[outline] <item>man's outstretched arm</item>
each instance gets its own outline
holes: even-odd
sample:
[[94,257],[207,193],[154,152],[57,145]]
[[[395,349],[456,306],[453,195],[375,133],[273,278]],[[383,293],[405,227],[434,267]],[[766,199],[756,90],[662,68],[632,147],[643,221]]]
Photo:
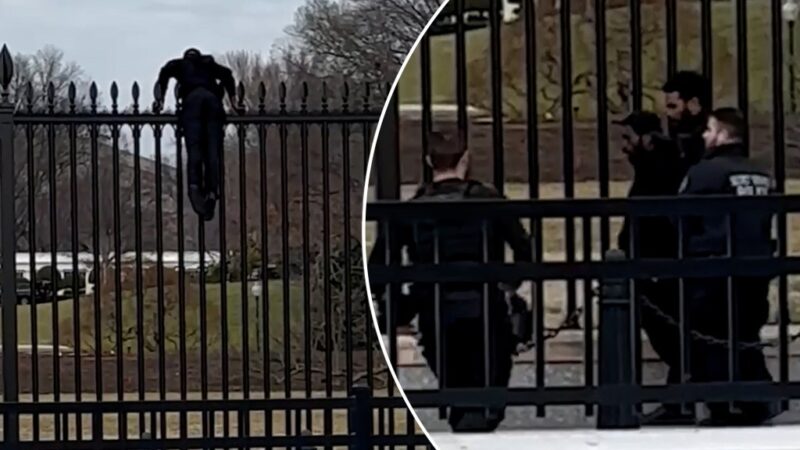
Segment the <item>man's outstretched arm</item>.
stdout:
[[166,94],[170,78],[177,78],[179,62],[178,60],[171,60],[164,65],[160,70],[157,83],[159,87],[160,98],[155,99],[161,104],[166,96]]
[[223,87],[227,93],[232,103],[236,103],[236,96],[237,98],[235,81],[232,70],[222,65],[215,63],[216,78],[220,81]]

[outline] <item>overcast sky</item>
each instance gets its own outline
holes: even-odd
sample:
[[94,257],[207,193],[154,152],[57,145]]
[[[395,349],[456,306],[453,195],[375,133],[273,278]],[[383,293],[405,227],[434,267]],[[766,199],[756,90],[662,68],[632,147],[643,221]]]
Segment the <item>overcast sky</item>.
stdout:
[[268,54],[275,42],[285,37],[285,28],[291,24],[294,12],[304,0],[0,0],[0,44],[6,43],[13,53],[32,53],[47,45],[53,45],[64,51],[66,61],[76,61],[91,79],[97,82],[105,100],[111,81],[118,81],[120,88],[120,107],[130,104],[130,89],[133,82],[140,81],[144,106],[152,102],[152,90],[159,68],[167,60],[181,55],[186,48],[193,46],[207,53],[217,54],[232,50],[248,50]]

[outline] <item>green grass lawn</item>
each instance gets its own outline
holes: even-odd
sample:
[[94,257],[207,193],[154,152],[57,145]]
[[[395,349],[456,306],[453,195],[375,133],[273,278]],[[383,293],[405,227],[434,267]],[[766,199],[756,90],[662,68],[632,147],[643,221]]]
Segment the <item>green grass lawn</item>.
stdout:
[[[243,317],[242,305],[243,299],[241,282],[226,284],[226,299],[228,347],[232,349],[242,349],[244,320],[248,321],[251,346],[255,345],[257,339],[256,330],[261,311],[249,289],[246,295],[248,305],[246,317]],[[17,310],[18,328],[18,337],[20,344],[30,344],[32,340],[31,330],[36,329],[38,344],[53,343],[54,328],[53,323],[55,313],[52,303],[36,305],[36,324],[32,322],[32,306],[20,305]],[[222,285],[209,283],[206,287],[206,303],[209,345],[212,350],[221,347],[222,313],[223,309],[221,299]],[[270,280],[269,285],[269,330],[271,339],[283,341],[285,304],[283,283],[279,280]],[[186,341],[199,343],[200,323],[200,310],[199,293],[192,291],[187,280],[186,313]],[[303,321],[303,294],[302,285],[298,280],[289,283],[288,305],[290,329],[291,333],[300,332]],[[59,328],[59,344],[73,346],[72,327],[74,317],[73,300],[64,300],[57,303],[57,321]],[[136,294],[129,291],[122,294],[123,328],[125,336],[134,335],[137,323]],[[154,289],[148,289],[144,297],[145,334],[157,332],[157,305]],[[166,295],[169,311],[165,319],[165,334],[174,338],[177,346],[179,326],[177,296]],[[80,315],[81,342],[92,341],[93,323],[84,323],[93,317],[93,296],[79,299],[85,309]],[[101,309],[105,318],[104,325],[114,323],[113,311],[116,305],[111,297],[102,302]],[[106,334],[114,334],[113,329]],[[135,346],[135,340],[129,344]]]

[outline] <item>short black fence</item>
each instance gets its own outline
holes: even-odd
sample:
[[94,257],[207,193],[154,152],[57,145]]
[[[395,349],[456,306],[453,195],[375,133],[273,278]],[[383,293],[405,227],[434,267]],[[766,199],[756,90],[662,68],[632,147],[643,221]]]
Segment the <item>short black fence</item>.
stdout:
[[[391,265],[375,264],[368,268],[371,283],[393,283],[465,281],[493,283],[508,279],[531,279],[535,326],[533,358],[537,383],[529,388],[422,391],[405,389],[414,407],[435,407],[457,403],[535,405],[542,416],[547,405],[586,405],[586,415],[593,415],[598,403],[617,412],[601,408],[600,425],[631,426],[632,416],[620,413],[620,401],[629,405],[682,398],[697,400],[760,398],[790,399],[797,396],[797,384],[790,380],[790,276],[798,272],[789,230],[796,219],[797,198],[788,194],[800,166],[785,151],[799,139],[798,130],[784,116],[795,113],[794,10],[779,0],[719,2],[711,1],[548,1],[452,0],[439,20],[422,39],[406,70],[418,71],[399,84],[382,123],[373,168],[375,200],[367,204],[367,233],[390,232],[396,224],[447,217],[486,221],[499,216],[519,217],[533,232],[534,263],[443,264],[402,266],[397,252],[389,258]],[[639,306],[628,299],[627,280],[650,278],[726,277],[758,274],[776,277],[778,367],[775,384],[752,385],[742,382],[661,387],[642,385]],[[750,124],[750,156],[772,169],[779,195],[758,199],[696,198],[624,199],[632,171],[621,147],[620,131],[609,124],[612,119],[640,109],[656,110],[664,81],[678,70],[698,70],[713,81],[716,106],[740,106]],[[622,218],[649,215],[727,214],[741,209],[775,212],[778,249],[774,258],[752,260],[730,257],[704,261],[685,259],[678,261],[644,260],[632,255],[622,261],[601,260],[620,256],[610,250]],[[493,184],[510,201],[402,204],[412,186],[431,179],[425,161],[431,129],[459,135],[471,151],[473,177]],[[564,331],[583,334],[582,385],[556,387],[545,384],[545,341]],[[546,308],[563,301],[562,325],[555,329],[545,322]],[[545,298],[546,281],[560,281],[566,288],[557,301]],[[389,324],[392,360],[397,362],[396,330]],[[598,343],[593,335],[598,296],[599,306]],[[791,111],[785,107],[787,94],[791,100]],[[753,52],[759,45],[768,51]],[[726,34],[725,44],[716,41]]]
[[131,106],[120,106],[121,90],[114,82],[104,106],[97,85],[43,83],[16,68],[10,52],[4,46],[0,55],[0,199],[2,263],[2,320],[3,444],[10,448],[361,448],[428,445],[393,386],[377,344],[366,302],[358,227],[366,159],[379,113],[375,99],[380,86],[336,87],[310,83],[238,86],[239,96],[250,110],[227,116],[225,149],[221,161],[221,198],[213,221],[201,221],[187,204],[183,143],[177,121],[181,106],[177,98],[175,111],[148,111],[138,83],[130,89]]

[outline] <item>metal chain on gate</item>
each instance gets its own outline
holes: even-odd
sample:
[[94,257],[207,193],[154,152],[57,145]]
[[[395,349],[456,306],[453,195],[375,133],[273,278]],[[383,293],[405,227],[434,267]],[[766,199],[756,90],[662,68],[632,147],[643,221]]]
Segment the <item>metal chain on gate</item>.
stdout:
[[[651,302],[646,296],[639,296],[645,306],[646,306],[671,325],[680,328],[680,323],[656,305]],[[705,335],[695,330],[690,333],[695,340],[700,340],[712,345],[728,346],[728,341],[723,339],[719,339],[712,336]],[[770,343],[756,342],[745,342],[738,345],[739,349],[761,349],[775,346]],[[800,339],[800,332],[790,335],[789,342],[793,342]]]

